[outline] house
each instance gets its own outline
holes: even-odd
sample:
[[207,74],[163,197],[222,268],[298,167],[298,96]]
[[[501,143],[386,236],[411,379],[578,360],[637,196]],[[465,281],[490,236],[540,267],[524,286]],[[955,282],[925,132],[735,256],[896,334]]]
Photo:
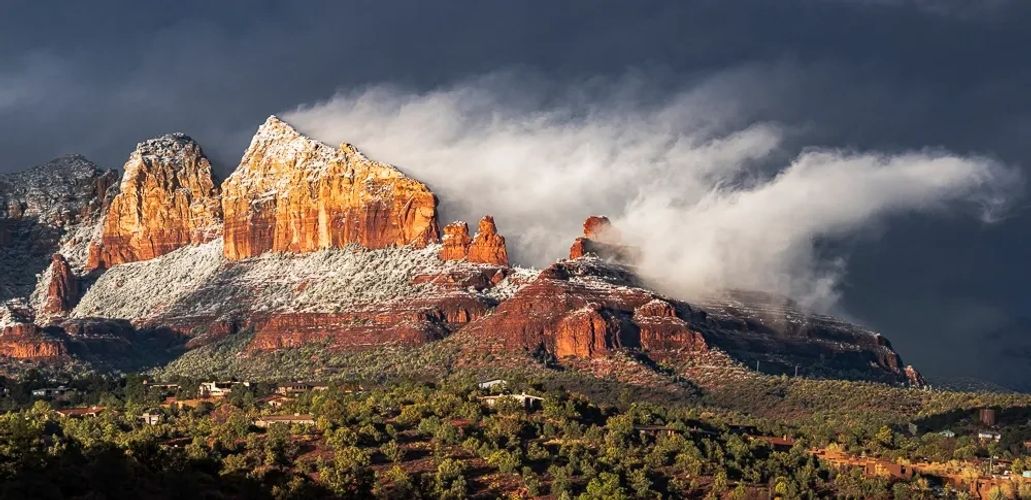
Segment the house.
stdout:
[[508,383],[506,380],[500,379],[494,379],[488,381],[482,382],[478,384],[478,389],[490,390],[496,388],[503,389],[507,387]]
[[671,436],[682,433],[682,431],[678,429],[666,426],[654,425],[645,425],[643,426],[635,426],[634,428],[642,437],[647,436],[655,437],[660,435]]
[[180,388],[180,384],[157,384],[148,382],[144,382],[144,386],[149,390],[153,390],[158,392],[162,395],[171,395],[176,393]]
[[78,407],[58,409],[56,412],[63,417],[70,418],[94,417],[104,410],[104,407],[94,406],[89,407]]
[[761,435],[757,436],[748,436],[754,440],[763,441],[769,444],[774,450],[781,451],[786,451],[791,449],[795,445],[796,441],[793,437],[787,436],[768,436]]
[[161,413],[155,412],[145,412],[137,418],[142,421],[147,425],[156,425],[162,422],[163,416]]
[[903,480],[908,480],[912,479],[916,471],[911,465],[899,464],[885,460],[874,460],[864,464],[864,472],[867,476],[876,477],[890,477]]
[[312,389],[310,384],[302,382],[295,382],[293,383],[287,383],[278,385],[275,390],[276,393],[282,396],[288,396],[292,394],[298,394],[307,392]]
[[243,385],[245,388],[250,386],[249,382],[231,382],[202,382],[200,385],[198,390],[200,397],[204,398],[208,397],[213,398],[222,398],[231,394],[233,387],[237,385]]
[[272,415],[260,417],[254,420],[254,425],[260,428],[267,428],[277,424],[290,425],[314,425],[315,423],[313,416],[306,414],[304,415],[298,414],[292,415]]
[[50,399],[74,395],[76,391],[63,385],[60,386],[36,389],[31,391],[32,396],[34,397]]
[[979,431],[977,437],[982,442],[990,441],[994,441],[998,442],[1001,438],[1001,434],[999,432],[991,431]]
[[273,408],[279,408],[288,403],[295,401],[295,398],[290,397],[277,393],[259,399],[256,401],[260,404],[263,404]]
[[[318,383],[295,382],[277,385],[276,393],[285,396],[295,395],[312,391],[323,391],[328,389],[329,385]],[[363,388],[357,384],[344,384],[340,386],[345,393],[356,392],[360,392]]]
[[948,429],[939,432],[940,437],[941,436],[947,438],[954,438],[956,437],[956,433]]
[[518,402],[524,409],[529,410],[538,409],[542,406],[543,398],[522,393],[523,394],[510,394],[486,396],[479,398],[482,401],[488,406],[493,408],[499,401],[506,400],[513,400]]

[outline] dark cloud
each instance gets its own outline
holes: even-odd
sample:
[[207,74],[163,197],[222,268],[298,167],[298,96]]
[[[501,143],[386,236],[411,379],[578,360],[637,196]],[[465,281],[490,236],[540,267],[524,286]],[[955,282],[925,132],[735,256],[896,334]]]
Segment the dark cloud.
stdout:
[[[1025,51],[1031,44],[1031,3],[1018,1],[876,0],[621,2],[507,2],[503,1],[409,2],[138,1],[56,2],[9,0],[0,9],[0,172],[19,169],[67,152],[80,152],[107,166],[120,166],[137,140],[174,130],[187,131],[204,145],[224,174],[234,166],[254,129],[268,114],[327,99],[336,93],[389,83],[420,92],[500,70],[526,71],[558,86],[590,85],[591,79],[637,75],[648,99],[657,103],[700,81],[719,88],[712,75],[726,75],[746,117],[790,126],[785,140],[796,144],[892,153],[923,148],[987,157],[1025,169],[1031,154],[1030,66]],[[910,361],[934,375],[973,375],[1010,381],[1031,374],[1027,359],[1005,357],[982,345],[1026,345],[1030,301],[1024,289],[1031,275],[1024,263],[1031,216],[1019,208],[1000,223],[988,225],[967,217],[902,218],[850,242],[843,308],[855,317],[884,331]],[[1005,376],[990,368],[997,361],[1008,366]]]

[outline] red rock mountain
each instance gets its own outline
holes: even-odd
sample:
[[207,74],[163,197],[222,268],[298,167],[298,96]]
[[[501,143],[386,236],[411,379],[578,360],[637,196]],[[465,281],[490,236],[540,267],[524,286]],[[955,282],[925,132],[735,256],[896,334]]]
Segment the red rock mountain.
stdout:
[[256,256],[268,251],[298,253],[357,244],[372,249],[398,245],[424,246],[439,240],[436,210],[437,200],[427,186],[406,176],[390,165],[370,160],[348,143],[335,149],[305,137],[273,115],[261,126],[244,155],[239,166],[222,186],[222,207],[225,218],[224,251],[226,257],[235,260]]
[[105,268],[122,263],[149,259],[168,253],[185,245],[202,243],[218,236],[221,214],[217,189],[214,183],[210,163],[197,143],[184,134],[170,134],[138,144],[125,165],[119,193],[112,200],[105,216],[100,241],[91,246],[87,270]]
[[[0,251],[44,261],[31,273],[12,281],[0,319],[0,355],[33,360],[83,359],[99,365],[131,369],[169,361],[187,351],[231,340],[243,357],[299,348],[355,352],[375,348],[410,349],[442,342],[455,348],[460,363],[544,355],[573,369],[621,353],[675,367],[696,366],[699,359],[732,359],[749,366],[758,361],[766,371],[790,373],[799,365],[805,375],[832,376],[840,374],[896,383],[922,383],[918,373],[904,367],[888,341],[879,335],[834,318],[804,313],[789,300],[756,293],[726,292],[707,302],[689,304],[650,290],[633,272],[638,252],[604,216],[588,218],[568,257],[540,271],[510,267],[506,244],[490,215],[480,220],[474,236],[465,222],[450,223],[439,236],[435,196],[427,186],[389,165],[371,160],[346,143],[335,149],[308,138],[274,116],[259,127],[239,165],[218,190],[212,181],[210,164],[195,141],[178,133],[141,143],[130,156],[118,193],[105,194],[108,176],[86,169],[72,191],[83,200],[74,216],[22,180],[0,185],[8,209],[0,224]],[[44,216],[67,224],[44,244],[37,238],[28,246],[19,237],[40,226]]]

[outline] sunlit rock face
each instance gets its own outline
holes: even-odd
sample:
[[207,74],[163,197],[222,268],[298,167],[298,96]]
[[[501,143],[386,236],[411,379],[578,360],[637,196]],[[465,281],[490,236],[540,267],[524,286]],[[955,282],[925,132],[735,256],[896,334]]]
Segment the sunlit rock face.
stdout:
[[80,294],[79,281],[65,257],[60,254],[54,254],[51,263],[51,275],[42,312],[46,314],[60,314],[70,311],[77,302]]
[[420,247],[439,240],[435,196],[426,185],[407,176],[392,166],[369,159],[348,143],[335,149],[305,137],[277,117],[271,117],[259,128],[236,171],[222,184],[222,207],[225,218],[224,253],[228,259],[237,260],[255,256],[269,251],[301,253],[356,244],[372,249],[408,245]]
[[119,192],[110,203],[103,224],[100,240],[91,246],[86,270],[106,268],[122,263],[151,259],[190,244],[199,244],[219,236],[221,221],[221,210],[210,164],[197,143],[184,134],[170,134],[138,144],[125,165]]
[[476,236],[470,239],[468,226],[465,222],[459,221],[448,224],[444,229],[444,236],[440,257],[445,260],[465,260],[469,262],[495,265],[508,267],[509,263],[505,238],[498,233],[493,217],[484,215],[479,224]]

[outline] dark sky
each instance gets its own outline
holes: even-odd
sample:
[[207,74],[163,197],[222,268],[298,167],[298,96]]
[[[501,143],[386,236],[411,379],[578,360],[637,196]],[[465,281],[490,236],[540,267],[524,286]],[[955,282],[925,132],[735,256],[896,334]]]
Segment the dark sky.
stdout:
[[[652,79],[656,100],[689,79],[743,65],[787,67],[802,77],[772,85],[755,117],[805,127],[805,144],[887,151],[929,147],[991,157],[1026,170],[1031,156],[1031,2],[1016,0],[819,0],[511,2],[482,0],[438,2],[106,1],[70,2],[2,0],[0,10],[0,172],[24,168],[63,153],[79,152],[107,167],[119,167],[138,140],[179,129],[197,138],[220,167],[235,165],[256,125],[270,114],[329,97],[336,91],[387,82],[424,90],[500,69],[525,68],[562,82],[641,71]],[[908,361],[933,377],[977,377],[1031,390],[1031,271],[1025,263],[1031,241],[1031,219],[1024,194],[1005,220],[993,225],[958,216],[896,218],[876,233],[846,243],[849,265],[842,308],[852,317],[885,333]]]

